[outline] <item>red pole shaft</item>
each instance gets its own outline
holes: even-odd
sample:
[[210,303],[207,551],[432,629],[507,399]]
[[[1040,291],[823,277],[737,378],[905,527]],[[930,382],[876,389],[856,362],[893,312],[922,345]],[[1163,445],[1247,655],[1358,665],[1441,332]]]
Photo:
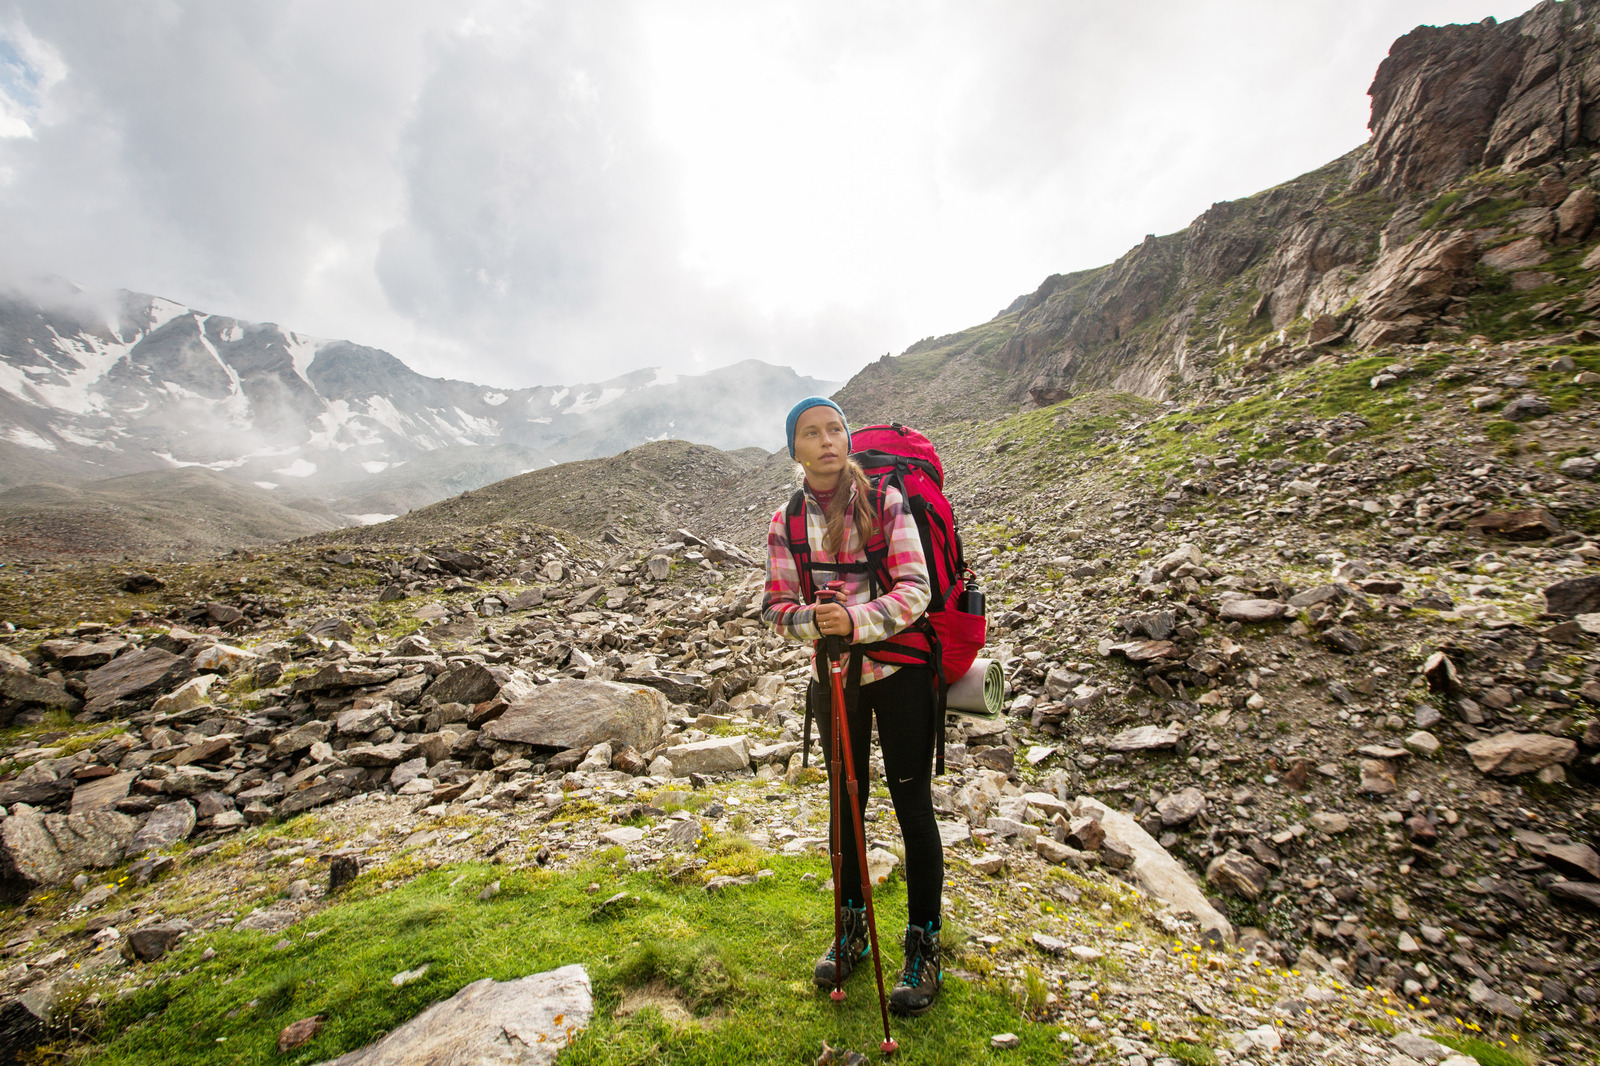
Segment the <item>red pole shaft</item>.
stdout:
[[[829,786],[830,800],[830,828],[832,839],[830,848],[834,890],[834,909],[835,923],[833,944],[835,952],[839,953],[843,932],[842,843],[843,833],[843,786],[837,774],[830,774]],[[833,726],[830,746],[832,765],[838,766],[841,758],[840,735],[837,720],[830,709],[830,720]],[[837,1002],[844,998],[840,961],[836,956],[834,989],[830,996]]]
[[[876,926],[870,871],[867,860],[861,809],[857,801],[860,786],[853,762],[853,751],[849,736],[841,667],[839,657],[831,657],[829,663],[833,699],[835,736],[842,739],[843,770],[847,786],[849,807],[855,834],[860,874],[885,1039],[884,1048],[892,1051],[892,1042],[881,964],[881,954]],[[840,886],[836,863],[835,883],[837,895]]]

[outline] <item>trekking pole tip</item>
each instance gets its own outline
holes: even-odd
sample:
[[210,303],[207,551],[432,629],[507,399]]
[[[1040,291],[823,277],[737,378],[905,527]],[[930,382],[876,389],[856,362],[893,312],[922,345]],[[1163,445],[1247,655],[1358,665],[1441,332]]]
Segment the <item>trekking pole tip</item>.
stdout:
[[845,991],[841,988],[837,988],[830,992],[830,997],[836,1002],[842,1002],[846,997]]
[[882,1052],[887,1056],[891,1055],[898,1050],[898,1045],[896,1041],[892,1039],[885,1039],[880,1046]]

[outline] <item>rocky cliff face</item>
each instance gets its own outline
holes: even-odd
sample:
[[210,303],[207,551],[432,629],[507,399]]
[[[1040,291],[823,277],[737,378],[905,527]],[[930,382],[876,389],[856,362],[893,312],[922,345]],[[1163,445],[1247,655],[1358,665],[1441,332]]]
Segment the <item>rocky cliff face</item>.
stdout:
[[1363,182],[1396,194],[1430,190],[1480,167],[1502,166],[1515,172],[1600,141],[1600,40],[1593,21],[1600,8],[1593,0],[1546,0],[1523,16],[1498,25],[1493,18],[1472,26],[1421,27],[1396,41],[1369,90],[1372,99],[1373,165]]
[[[1372,141],[1324,167],[1252,197],[1214,205],[1178,234],[1151,236],[1110,266],[1051,277],[983,327],[912,346],[905,365],[876,364],[843,389],[842,399],[866,415],[935,421],[957,395],[976,416],[1019,405],[1055,404],[1078,390],[1107,387],[1161,400],[1183,384],[1219,380],[1219,367],[1239,358],[1258,360],[1271,349],[1311,359],[1331,345],[1409,342],[1473,330],[1500,340],[1544,313],[1546,324],[1580,324],[1592,309],[1583,296],[1597,263],[1562,254],[1586,241],[1593,224],[1592,154],[1600,133],[1600,0],[1547,0],[1517,20],[1418,29],[1396,41],[1372,83]],[[997,384],[992,398],[974,394],[990,380]]]

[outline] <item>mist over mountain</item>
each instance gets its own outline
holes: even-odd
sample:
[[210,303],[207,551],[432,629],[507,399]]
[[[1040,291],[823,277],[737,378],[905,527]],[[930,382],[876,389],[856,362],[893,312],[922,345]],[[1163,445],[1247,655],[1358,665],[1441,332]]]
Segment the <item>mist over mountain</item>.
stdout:
[[392,514],[502,478],[556,463],[608,455],[651,440],[678,438],[726,449],[779,446],[773,430],[794,400],[838,386],[752,359],[699,375],[674,375],[648,367],[600,383],[503,389],[420,375],[385,351],[346,341],[312,338],[269,323],[249,323],[135,292],[93,294],[58,278],[0,289],[0,455],[6,457],[0,487],[199,467],[274,491],[322,498],[350,517]]

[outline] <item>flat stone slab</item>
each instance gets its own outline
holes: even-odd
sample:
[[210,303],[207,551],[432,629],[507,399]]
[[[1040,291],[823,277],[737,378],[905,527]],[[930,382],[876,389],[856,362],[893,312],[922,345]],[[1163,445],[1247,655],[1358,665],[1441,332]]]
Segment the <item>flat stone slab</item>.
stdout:
[[616,749],[629,745],[643,752],[659,744],[670,706],[667,697],[652,687],[604,681],[567,680],[535,687],[519,695],[501,716],[485,726],[482,733],[493,740],[565,750],[579,748],[586,750],[609,740]]
[[108,705],[115,700],[154,696],[177,685],[192,675],[192,669],[186,660],[159,648],[147,648],[125,653],[86,676],[86,699],[92,704]]
[[138,775],[135,770],[112,775],[78,785],[72,793],[70,813],[78,815],[112,807],[127,796],[130,787]]
[[1165,640],[1149,640],[1113,644],[1108,652],[1122,655],[1131,662],[1146,662],[1161,659],[1183,658],[1184,654],[1173,642]]
[[1116,752],[1125,752],[1162,749],[1173,747],[1183,734],[1177,729],[1154,726],[1139,726],[1124,731],[1111,738],[1106,745],[1109,750]]
[[1288,611],[1288,605],[1280,601],[1255,598],[1230,599],[1222,603],[1219,610],[1220,617],[1229,621],[1252,622],[1261,622],[1282,618]]
[[971,840],[971,831],[969,825],[965,822],[938,820],[937,824],[942,846],[948,848]]
[[593,1013],[592,989],[585,968],[571,965],[504,983],[485,978],[467,985],[449,999],[431,1006],[378,1041],[318,1066],[416,1066],[424,1063],[439,1066],[547,1066],[587,1025]]
[[395,680],[401,674],[398,666],[375,669],[349,666],[342,663],[334,663],[324,667],[311,677],[296,680],[293,685],[294,692],[318,692],[383,684]]
[[746,737],[741,736],[728,738],[716,738],[670,748],[663,754],[672,763],[674,776],[681,777],[693,773],[735,772],[749,768],[749,752]]
[[1503,733],[1476,741],[1466,746],[1466,751],[1480,772],[1500,776],[1513,776],[1537,771],[1554,764],[1571,762],[1578,754],[1577,744],[1569,739],[1534,733]]
[[188,800],[179,800],[159,806],[151,812],[144,826],[139,829],[127,846],[127,853],[132,856],[166,848],[187,838],[197,824],[197,812]]
[[1588,575],[1583,577],[1561,581],[1547,587],[1543,591],[1546,601],[1546,609],[1549,613],[1568,617],[1600,611],[1600,575]]
[[1229,943],[1234,942],[1235,932],[1229,920],[1209,902],[1191,876],[1129,815],[1116,811],[1089,796],[1079,796],[1076,804],[1081,812],[1098,818],[1109,842],[1115,842],[1132,854],[1132,872],[1146,891],[1174,909],[1191,914],[1203,928],[1217,932]]

